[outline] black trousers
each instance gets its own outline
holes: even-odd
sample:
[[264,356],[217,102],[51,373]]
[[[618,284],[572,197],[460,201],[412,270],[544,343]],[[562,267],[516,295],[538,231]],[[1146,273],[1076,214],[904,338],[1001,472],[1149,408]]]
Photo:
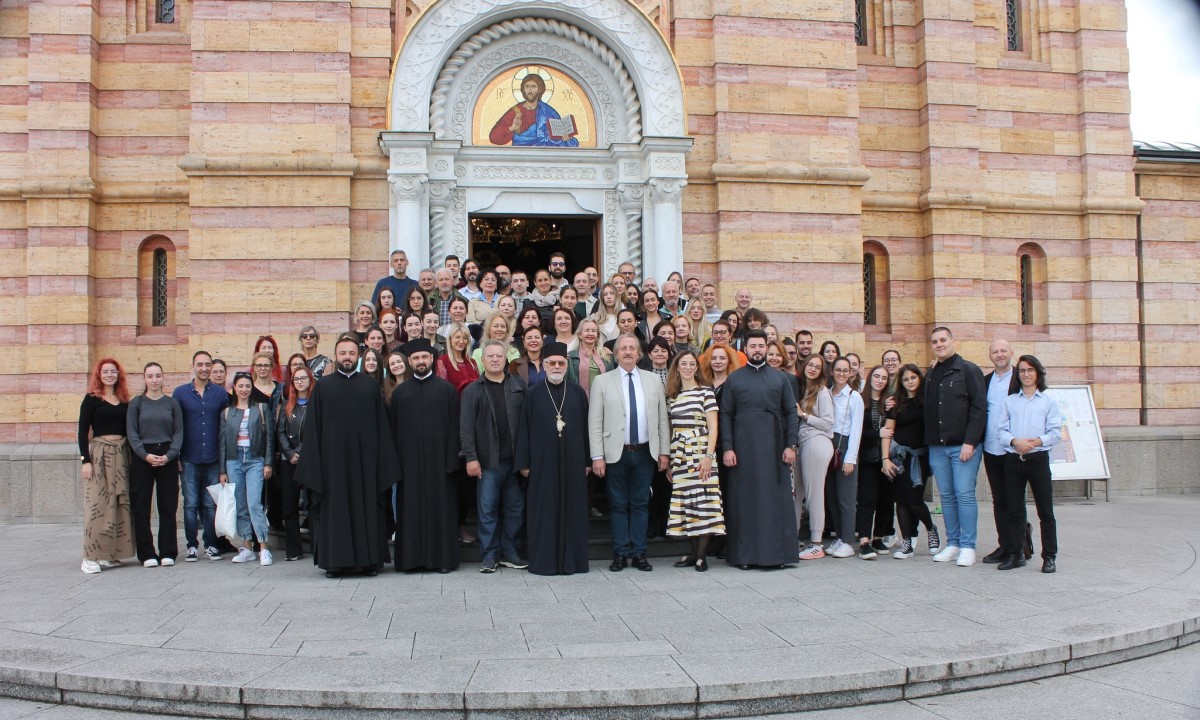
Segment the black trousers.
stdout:
[[278,472],[272,475],[277,478],[280,488],[280,497],[279,510],[283,527],[285,532],[285,549],[286,557],[299,557],[303,551],[300,529],[299,513],[301,488],[295,478],[297,466],[285,459],[281,459],[278,465]]
[[[134,456],[130,466],[131,501],[137,556],[140,563],[150,559],[176,558],[178,554],[177,517],[180,490],[178,464],[173,460],[160,467],[153,467],[142,458]],[[151,501],[157,489],[158,533],[158,551],[155,550],[154,536],[151,529]],[[145,447],[148,454],[165,455],[170,448],[170,443],[148,443]]]
[[1016,453],[1007,454],[1004,461],[1005,495],[1007,506],[1007,521],[1005,550],[1011,555],[1021,554],[1027,517],[1025,497],[1026,483],[1032,490],[1039,520],[1043,558],[1055,558],[1057,554],[1056,522],[1053,509],[1053,491],[1048,452],[1034,452],[1026,455],[1024,460]]
[[[912,486],[908,463],[903,467],[891,484],[893,491],[901,535],[910,539],[916,537],[919,523],[928,528],[933,527],[932,517],[924,499],[925,489],[924,477],[928,476],[927,469],[923,473],[921,485]],[[921,458],[922,469],[927,467],[927,458]]]
[[[994,521],[998,538],[998,546],[1005,549],[1008,545],[1007,506],[1005,472],[1005,458],[1009,454],[1001,455],[994,455],[983,451],[983,462],[990,490]],[[1024,526],[1021,525],[1020,536],[1024,536]]]
[[873,536],[881,538],[896,534],[895,521],[895,510],[896,504],[895,499],[894,482],[885,476],[882,476],[878,487],[879,491],[876,503]]
[[[882,487],[885,483],[890,486],[891,480],[882,474],[882,466],[881,462],[863,462],[859,465],[857,493],[856,520],[855,524],[858,537],[872,538],[872,529],[878,526],[878,522],[873,522],[878,512],[878,501],[882,494]],[[886,491],[890,502],[892,492],[889,486]],[[890,508],[888,512],[890,524]]]

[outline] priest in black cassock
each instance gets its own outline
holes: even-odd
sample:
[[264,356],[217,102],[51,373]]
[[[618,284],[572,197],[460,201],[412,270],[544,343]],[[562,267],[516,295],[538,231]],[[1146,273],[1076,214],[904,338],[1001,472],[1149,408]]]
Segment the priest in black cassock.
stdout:
[[728,537],[725,557],[730,564],[746,569],[752,566],[777,567],[798,562],[797,525],[791,495],[791,470],[799,437],[799,422],[795,394],[785,373],[766,365],[766,334],[753,329],[746,334],[747,365],[731,374],[723,386],[719,406],[719,441],[728,475],[726,484],[725,509]]
[[346,572],[359,572],[373,576],[389,560],[385,520],[388,499],[397,474],[397,461],[393,442],[389,435],[386,410],[375,380],[357,371],[358,347],[356,338],[340,338],[335,347],[336,372],[319,379],[310,400],[302,435],[304,452],[296,471],[296,479],[301,486],[308,488],[315,563],[331,578]]
[[551,342],[542,350],[542,362],[547,378],[531,386],[527,391],[521,429],[518,436],[514,466],[529,480],[526,495],[526,523],[529,572],[540,575],[588,573],[588,526],[587,471],[590,466],[588,427],[588,398],[579,385],[566,379],[567,369],[567,349],[563,343]]
[[412,378],[394,389],[389,410],[389,416],[400,466],[397,500],[396,571],[434,570],[446,574],[459,566],[458,504],[455,474],[461,467],[459,439],[459,401],[454,386],[433,372],[433,348],[428,339],[419,338],[403,344],[401,351],[408,357]]

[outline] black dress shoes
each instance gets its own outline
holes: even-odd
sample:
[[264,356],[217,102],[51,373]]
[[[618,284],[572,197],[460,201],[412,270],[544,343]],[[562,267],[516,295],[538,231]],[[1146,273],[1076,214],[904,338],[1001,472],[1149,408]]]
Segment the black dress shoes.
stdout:
[[341,572],[332,570],[327,570],[325,573],[326,578],[335,579],[341,577]]
[[622,556],[618,554],[614,554],[612,562],[610,563],[609,570],[612,572],[619,572],[628,566],[628,558]]
[[653,569],[651,565],[643,555],[634,555],[631,561],[632,566],[640,571],[652,571]]
[[1016,555],[1010,554],[1005,557],[1003,561],[998,564],[997,569],[1000,570],[1009,570],[1025,566],[1027,561],[1017,553]]
[[1003,548],[998,548],[983,558],[982,561],[985,564],[998,564],[1005,560],[1006,553]]
[[1051,557],[1044,558],[1041,572],[1048,574],[1055,573],[1056,569],[1055,558]]
[[697,560],[689,555],[673,563],[673,567],[678,568],[682,568],[695,565]]

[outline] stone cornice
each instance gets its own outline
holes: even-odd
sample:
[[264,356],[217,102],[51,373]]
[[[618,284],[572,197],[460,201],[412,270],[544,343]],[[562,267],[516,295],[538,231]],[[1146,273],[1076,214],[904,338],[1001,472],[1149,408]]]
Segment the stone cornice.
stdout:
[[[714,163],[711,167],[711,180],[717,182],[754,182],[777,183],[845,185],[863,186],[870,178],[870,171],[863,166],[853,167],[808,166],[795,163]],[[704,174],[700,172],[698,180],[705,180]]]
[[187,155],[180,160],[179,166],[189,177],[204,176],[260,176],[267,175],[290,176],[352,176],[359,167],[359,160],[352,155],[316,154],[290,155],[251,155],[209,156]]

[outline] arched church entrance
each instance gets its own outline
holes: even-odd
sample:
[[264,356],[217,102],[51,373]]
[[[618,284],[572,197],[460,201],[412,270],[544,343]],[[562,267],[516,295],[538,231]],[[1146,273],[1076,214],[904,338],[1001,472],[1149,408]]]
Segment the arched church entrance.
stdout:
[[692,141],[685,134],[682,82],[671,52],[656,26],[629,0],[438,0],[410,26],[393,69],[388,131],[380,134],[381,147],[388,156],[390,249],[404,249],[415,267],[438,267],[446,255],[518,258],[517,268],[549,257],[552,246],[568,255],[571,274],[590,263],[608,275],[628,259],[642,276],[662,276],[682,266],[681,194],[686,182],[685,158]]

